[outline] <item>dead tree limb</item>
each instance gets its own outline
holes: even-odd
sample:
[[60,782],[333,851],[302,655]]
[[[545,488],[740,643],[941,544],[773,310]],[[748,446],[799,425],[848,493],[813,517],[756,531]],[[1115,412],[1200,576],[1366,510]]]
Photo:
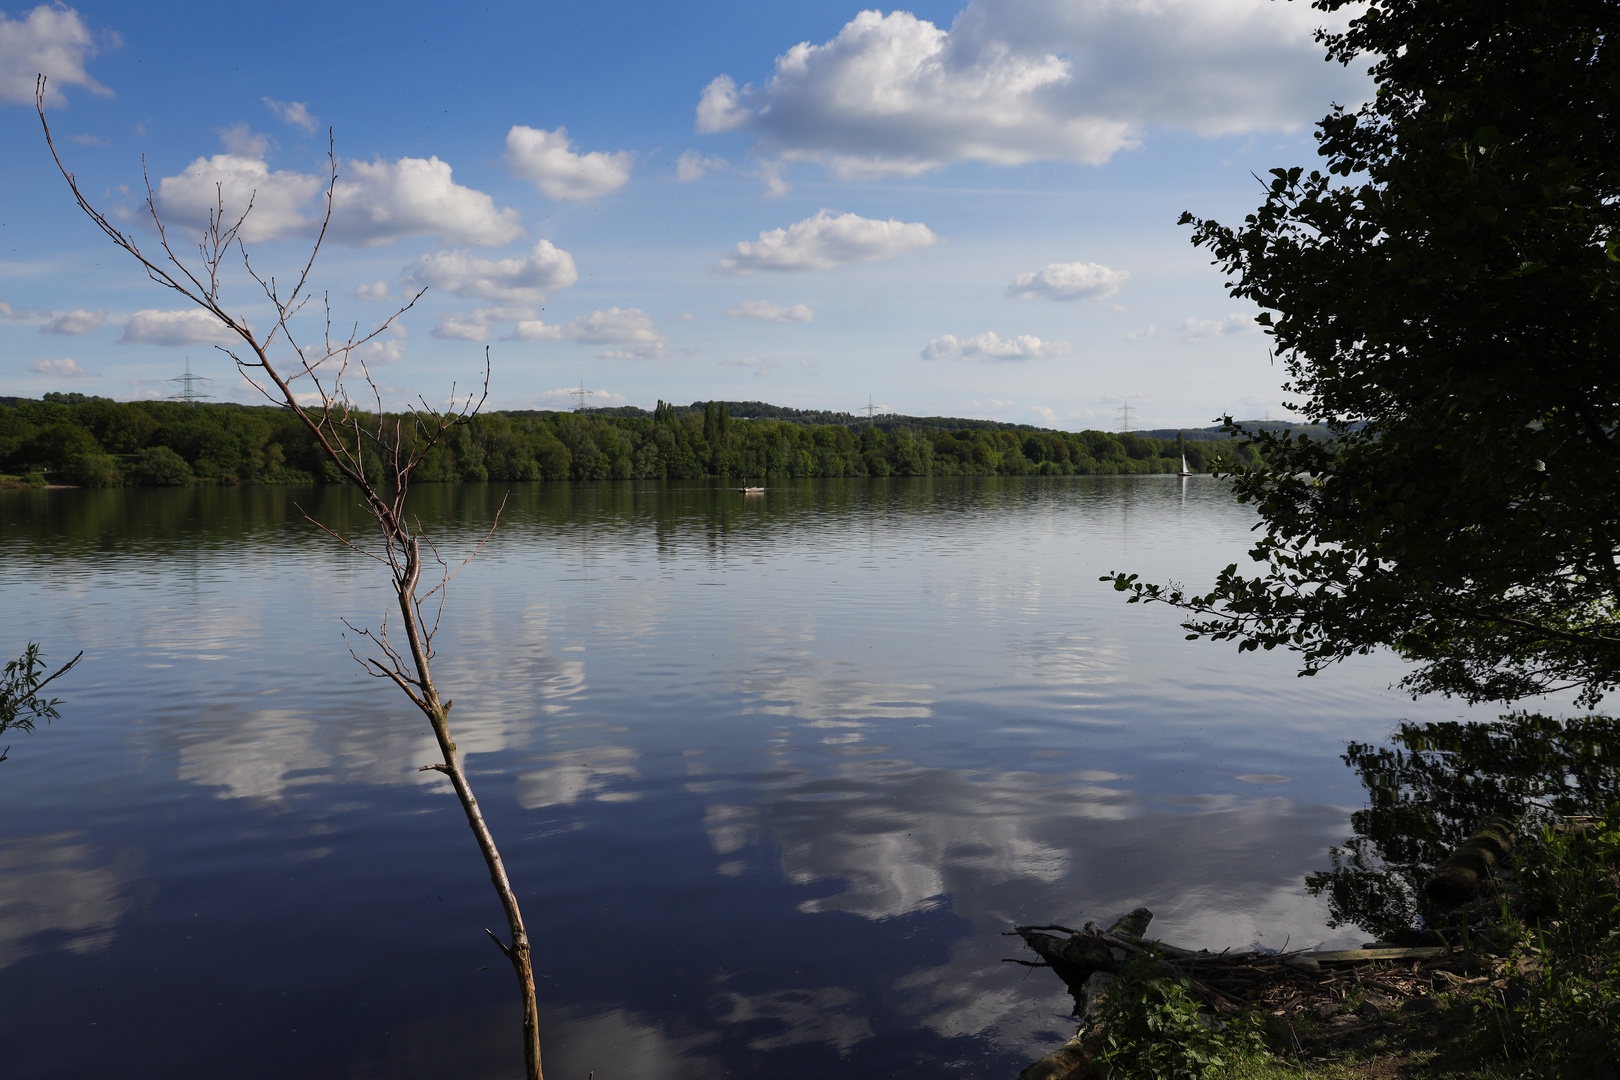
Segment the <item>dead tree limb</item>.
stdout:
[[[326,332],[319,343],[305,343],[293,322],[313,298],[309,278],[332,219],[338,165],[330,130],[324,216],[310,251],[289,291],[256,269],[240,235],[253,204],[229,219],[221,188],[191,263],[177,255],[159,212],[148,174],[145,205],[161,253],[145,254],[132,234],[118,228],[88,200],[60,158],[44,113],[45,76],[36,82],[36,107],[49,151],[80,208],[112,242],[137,260],[151,280],[212,315],[241,341],[237,348],[224,348],[246,380],[269,400],[294,412],[341,475],[358,489],[377,529],[378,550],[369,550],[315,521],[342,544],[387,565],[406,640],[402,651],[388,642],[386,620],[380,632],[355,631],[373,644],[382,657],[353,655],[372,675],[393,681],[430,721],[443,761],[426,767],[448,777],[473,832],[506,918],[511,944],[495,941],[512,964],[522,993],[524,1053],[528,1080],[541,1080],[538,1015],[529,938],[503,860],[470,785],[448,722],[451,701],[443,699],[432,675],[433,639],[442,613],[443,587],[454,574],[434,553],[442,572],[437,583],[422,593],[422,526],[407,516],[405,505],[411,479],[426,456],[450,429],[469,422],[487,400],[490,370],[487,348],[481,388],[459,397],[453,385],[448,406],[441,411],[425,402],[389,416],[360,349],[386,331],[423,295],[420,291],[369,333],[361,334],[357,323],[347,334],[334,336],[329,299],[323,296]],[[234,250],[247,274],[270,303],[275,318],[267,329],[255,329],[231,311],[222,295],[221,275]],[[369,413],[353,404],[345,386],[354,364],[375,406]],[[429,620],[423,605],[437,591],[438,607]],[[279,343],[286,360],[272,358],[271,349]]]

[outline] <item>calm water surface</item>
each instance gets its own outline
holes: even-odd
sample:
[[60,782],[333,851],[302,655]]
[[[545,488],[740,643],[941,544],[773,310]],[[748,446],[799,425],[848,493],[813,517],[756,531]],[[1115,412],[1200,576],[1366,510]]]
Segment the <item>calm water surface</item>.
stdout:
[[[1201,585],[1244,552],[1254,517],[1207,477],[786,481],[759,498],[704,484],[516,485],[491,544],[451,585],[437,668],[479,795],[523,901],[535,945],[550,1080],[746,1077],[1008,1077],[1073,1032],[1069,998],[1052,975],[1000,962],[1021,952],[1000,933],[1016,922],[1081,924],[1146,903],[1167,940],[1210,947],[1348,941],[1301,886],[1363,800],[1338,756],[1348,738],[1381,739],[1396,722],[1467,715],[1454,701],[1412,702],[1387,688],[1402,669],[1384,656],[1301,681],[1285,657],[1184,640],[1172,612],[1126,604],[1097,575],[1118,568]],[[61,659],[82,647],[84,663],[62,682],[63,720],[13,744],[0,773],[0,1034],[8,1077],[506,1077],[518,1074],[514,981],[483,929],[504,923],[448,782],[417,767],[436,758],[426,724],[348,657],[340,620],[376,626],[389,596],[377,568],[321,539],[295,503],[341,528],[362,528],[351,493],[326,488],[13,492],[0,495],[0,602],[8,657],[33,638]],[[471,548],[507,489],[494,485],[422,488],[415,507],[451,556]]]

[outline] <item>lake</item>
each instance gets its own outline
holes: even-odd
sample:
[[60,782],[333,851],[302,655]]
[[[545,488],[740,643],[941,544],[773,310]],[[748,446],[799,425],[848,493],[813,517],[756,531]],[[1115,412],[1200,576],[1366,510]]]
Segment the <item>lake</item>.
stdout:
[[[1194,947],[1360,943],[1301,884],[1345,835],[1363,792],[1339,758],[1348,739],[1383,739],[1397,722],[1496,714],[1389,690],[1402,665],[1378,655],[1302,680],[1288,657],[1184,639],[1173,611],[1128,604],[1097,576],[1114,569],[1201,586],[1245,553],[1255,517],[1212,478],[1142,477],[784,480],[756,498],[708,482],[423,486],[414,505],[449,559],[467,554],[508,498],[494,537],[450,585],[436,668],[478,794],[522,901],[534,947],[549,1079],[1010,1077],[1074,1032],[1069,995],[1053,975],[1001,961],[1026,957],[1011,924],[1106,922],[1138,904],[1155,910],[1154,934]],[[364,535],[353,491],[261,487],[0,492],[0,599],[8,658],[36,639],[58,661],[83,648],[84,662],[56,685],[64,718],[11,742],[0,783],[0,1031],[10,1077],[506,1077],[520,1074],[514,979],[483,928],[505,928],[482,862],[446,780],[417,767],[437,759],[427,726],[391,685],[365,675],[345,649],[342,620],[375,627],[391,599],[381,569],[322,537],[300,513]]]

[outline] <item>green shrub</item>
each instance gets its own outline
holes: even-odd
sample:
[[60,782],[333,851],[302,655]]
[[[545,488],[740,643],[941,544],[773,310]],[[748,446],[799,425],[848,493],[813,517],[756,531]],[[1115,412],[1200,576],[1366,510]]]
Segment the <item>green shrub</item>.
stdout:
[[1616,1077],[1613,1063],[1620,1059],[1620,825],[1620,806],[1610,812],[1608,821],[1578,832],[1562,833],[1546,827],[1537,843],[1526,845],[1519,858],[1525,909],[1540,916],[1516,955],[1515,970],[1501,990],[1486,998],[1476,1020],[1476,1032],[1487,1053],[1518,1067],[1518,1074],[1527,1077]]
[[108,454],[98,452],[72,454],[66,461],[60,475],[66,482],[83,487],[114,487],[122,484],[122,476],[115,462]]
[[1140,957],[1124,968],[1108,989],[1098,1022],[1087,1037],[1088,1046],[1102,1078],[1122,1080],[1202,1080],[1227,1074],[1236,1061],[1259,1048],[1254,1034],[1218,1030],[1214,1020],[1201,1014],[1188,992],[1186,980],[1169,976],[1150,961]]

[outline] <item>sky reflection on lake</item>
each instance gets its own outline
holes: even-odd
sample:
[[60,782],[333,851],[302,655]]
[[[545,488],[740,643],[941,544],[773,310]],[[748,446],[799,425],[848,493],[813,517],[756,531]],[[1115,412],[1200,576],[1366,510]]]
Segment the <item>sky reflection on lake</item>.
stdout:
[[[452,583],[437,672],[456,705],[452,720],[537,940],[548,1073],[603,1078],[1010,1075],[1073,1029],[1058,980],[1007,964],[1009,924],[1104,920],[1145,903],[1169,940],[1216,947],[1353,941],[1303,889],[1363,797],[1338,757],[1348,739],[1382,739],[1397,721],[1472,715],[1451,701],[1412,702],[1386,688],[1401,671],[1385,656],[1299,681],[1287,657],[1186,641],[1166,610],[1127,605],[1096,577],[1113,568],[1201,583],[1245,551],[1252,517],[1208,478],[1118,478],[802,481],[747,501],[717,484],[518,485],[486,553]],[[16,640],[87,657],[62,688],[63,720],[15,743],[0,782],[0,993],[19,1004],[0,1015],[14,1076],[69,1077],[114,1065],[134,1077],[252,1077],[509,1076],[515,1048],[512,980],[482,932],[501,917],[444,778],[418,769],[436,755],[428,727],[347,656],[340,618],[372,626],[389,599],[373,569],[318,538],[294,503],[347,530],[363,524],[342,490],[203,489],[8,493],[0,503],[0,595]],[[454,551],[477,542],[505,489],[424,487],[415,507]]]

